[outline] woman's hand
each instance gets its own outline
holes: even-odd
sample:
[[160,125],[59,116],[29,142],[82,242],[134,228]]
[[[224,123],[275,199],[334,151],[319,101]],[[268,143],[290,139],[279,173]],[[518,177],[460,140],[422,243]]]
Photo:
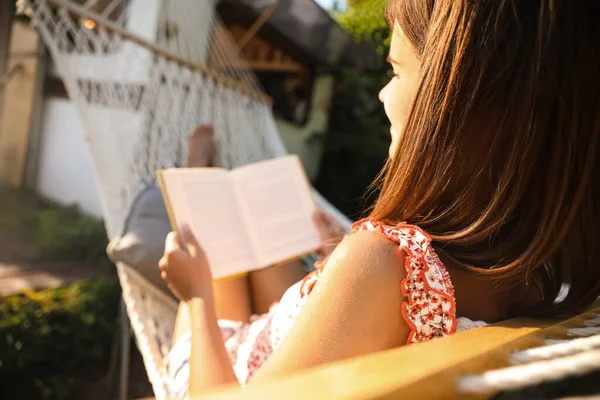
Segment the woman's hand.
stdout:
[[318,254],[323,258],[329,256],[345,236],[345,230],[332,216],[321,210],[317,210],[313,215],[314,221],[321,235],[322,241],[322,247]]
[[189,227],[182,228],[182,240],[186,247],[187,251],[182,248],[178,240],[175,232],[169,233],[166,239],[164,256],[160,259],[158,265],[161,271],[161,277],[167,284],[173,293],[182,301],[187,302],[194,298],[201,298],[212,303],[213,298],[212,285],[212,278],[208,261],[206,255],[194,237]]

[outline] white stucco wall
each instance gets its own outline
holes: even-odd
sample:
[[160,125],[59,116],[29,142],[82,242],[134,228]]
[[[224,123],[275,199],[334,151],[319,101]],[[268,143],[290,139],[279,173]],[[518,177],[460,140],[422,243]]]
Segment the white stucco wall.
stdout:
[[101,217],[101,207],[98,194],[96,189],[92,159],[84,139],[83,127],[75,107],[69,100],[52,98],[44,100],[43,105],[36,190],[45,197],[62,204],[78,204],[82,211],[97,217]]

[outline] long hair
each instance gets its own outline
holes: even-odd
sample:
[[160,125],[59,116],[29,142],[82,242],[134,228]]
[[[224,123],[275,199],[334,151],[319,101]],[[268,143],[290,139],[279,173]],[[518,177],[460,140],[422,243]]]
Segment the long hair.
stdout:
[[[539,315],[575,312],[590,304],[600,293],[600,261],[597,248],[600,244],[600,164],[599,160],[600,108],[600,2],[564,0],[390,0],[386,13],[391,27],[399,26],[421,60],[420,84],[396,151],[385,167],[379,181],[381,191],[370,217],[392,224],[404,221],[420,226],[431,235],[435,249],[451,264],[503,284],[535,279],[543,283],[544,301],[534,308],[518,312]],[[561,285],[566,282],[571,286],[567,297],[559,303],[555,301]]]

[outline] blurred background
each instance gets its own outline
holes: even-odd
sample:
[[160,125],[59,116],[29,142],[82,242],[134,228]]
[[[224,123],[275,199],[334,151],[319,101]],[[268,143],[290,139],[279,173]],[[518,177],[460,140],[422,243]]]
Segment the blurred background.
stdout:
[[[182,148],[173,145],[189,135],[194,121],[186,119],[187,108],[197,109],[191,95],[197,71],[215,71],[213,85],[224,81],[270,101],[262,123],[271,134],[251,142],[281,141],[287,152],[298,154],[315,188],[350,220],[358,220],[374,199],[363,194],[385,162],[389,143],[389,124],[376,94],[386,84],[385,59],[390,39],[383,13],[386,0],[220,0],[64,0],[43,2],[3,0],[0,4],[0,296],[0,381],[3,399],[79,399],[140,398],[154,395],[148,356],[141,357],[130,329],[115,266],[105,253],[109,241],[120,234],[137,190],[128,176],[149,177],[157,167],[180,166]],[[244,128],[228,113],[231,107],[209,109],[216,129],[235,131]],[[160,98],[185,96],[180,117],[161,116]],[[264,109],[251,101],[234,103],[250,121]],[[222,149],[235,148],[239,138],[224,135],[219,143]],[[154,87],[138,77],[161,68]],[[231,166],[254,160],[248,153],[246,158],[231,158]],[[122,283],[128,274],[119,268]],[[257,146],[256,160],[264,156]],[[128,136],[123,130],[137,131]]]

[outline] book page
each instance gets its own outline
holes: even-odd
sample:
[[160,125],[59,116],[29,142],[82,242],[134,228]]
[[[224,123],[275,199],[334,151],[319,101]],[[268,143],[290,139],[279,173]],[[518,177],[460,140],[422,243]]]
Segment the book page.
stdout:
[[211,267],[213,280],[246,272],[255,267],[257,262],[254,252],[247,236],[229,172],[223,169],[211,168],[199,168],[197,169],[173,169],[162,171],[162,180],[167,190],[172,212],[179,230],[185,224],[189,225],[196,238],[206,253]]
[[321,246],[321,239],[312,217],[316,209],[316,205],[312,197],[309,181],[297,156],[286,156],[279,158],[254,164],[234,170],[231,175],[236,187],[249,226],[248,231],[252,237],[260,267],[264,267],[312,252]]

